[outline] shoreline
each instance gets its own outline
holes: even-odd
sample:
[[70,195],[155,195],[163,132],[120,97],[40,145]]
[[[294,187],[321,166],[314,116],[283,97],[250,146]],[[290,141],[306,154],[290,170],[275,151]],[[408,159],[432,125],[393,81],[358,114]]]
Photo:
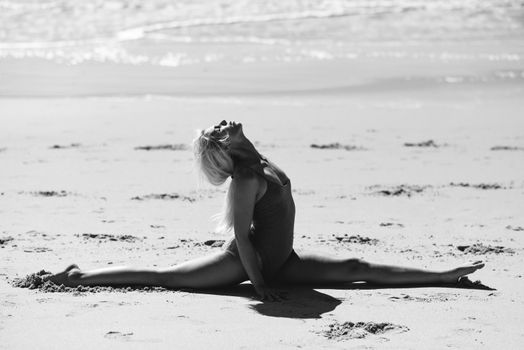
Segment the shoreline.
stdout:
[[393,59],[386,58],[279,63],[259,63],[235,65],[231,63],[215,63],[191,65],[173,68],[148,65],[139,66],[105,63],[86,63],[75,65],[65,65],[39,59],[14,59],[2,58],[0,72],[3,82],[0,86],[0,98],[23,97],[99,97],[144,96],[148,95],[186,97],[247,97],[314,96],[342,96],[376,94],[400,94],[422,90],[458,91],[476,89],[511,89],[520,90],[524,85],[524,69],[519,62],[503,61],[441,63],[436,66],[431,60]]

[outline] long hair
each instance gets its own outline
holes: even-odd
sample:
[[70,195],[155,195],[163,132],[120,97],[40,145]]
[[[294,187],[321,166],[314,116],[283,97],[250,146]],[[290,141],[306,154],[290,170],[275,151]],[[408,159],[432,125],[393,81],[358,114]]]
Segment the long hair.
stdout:
[[[229,136],[218,137],[211,132],[206,132],[204,129],[197,132],[197,136],[193,141],[193,150],[195,157],[195,163],[201,174],[212,184],[216,186],[222,185],[229,177],[233,175],[234,168],[234,164],[233,160],[227,151],[230,143]],[[216,231],[225,233],[233,228],[233,220],[232,203],[233,195],[231,185],[228,189],[222,212],[213,216],[214,220],[218,221]]]

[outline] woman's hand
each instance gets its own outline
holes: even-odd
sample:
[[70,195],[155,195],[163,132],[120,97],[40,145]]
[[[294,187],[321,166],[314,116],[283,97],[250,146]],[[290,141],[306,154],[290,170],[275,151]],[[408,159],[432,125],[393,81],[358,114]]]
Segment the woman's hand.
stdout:
[[285,298],[276,290],[271,288],[266,286],[267,285],[254,285],[255,289],[261,300],[263,301],[278,302],[283,300]]

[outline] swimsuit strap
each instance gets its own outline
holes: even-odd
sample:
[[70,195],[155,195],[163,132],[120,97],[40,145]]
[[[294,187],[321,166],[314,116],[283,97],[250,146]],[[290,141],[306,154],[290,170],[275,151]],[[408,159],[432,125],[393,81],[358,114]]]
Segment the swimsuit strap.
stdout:
[[260,154],[260,161],[257,163],[249,165],[248,168],[252,170],[261,176],[268,181],[278,184],[280,186],[284,185],[282,181],[267,159]]

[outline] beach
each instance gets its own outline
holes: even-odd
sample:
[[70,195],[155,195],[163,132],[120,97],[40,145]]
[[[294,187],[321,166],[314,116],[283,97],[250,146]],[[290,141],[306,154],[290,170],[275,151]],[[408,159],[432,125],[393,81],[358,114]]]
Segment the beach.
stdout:
[[[118,2],[93,8],[108,21],[93,27],[102,32],[81,32],[80,26],[91,21],[91,13],[82,7],[72,19],[61,1],[22,6],[10,1],[0,4],[5,11],[0,40],[0,349],[167,348],[452,349],[518,349],[524,340],[524,283],[522,278],[524,233],[524,61],[523,28],[508,18],[517,18],[516,2],[506,1],[492,7],[439,7],[401,11],[403,21],[393,26],[395,12],[385,5],[372,14],[348,1],[339,8],[301,8],[293,12],[257,12],[249,5],[224,7],[219,14],[187,5],[185,17],[159,0],[156,8],[135,12]],[[227,186],[213,187],[200,178],[194,166],[191,142],[197,131],[224,120],[242,122],[245,133],[261,153],[280,166],[291,179],[296,207],[295,250],[441,271],[481,259],[487,265],[469,278],[482,282],[469,286],[381,287],[358,284],[343,286],[296,286],[282,289],[287,299],[277,303],[260,302],[250,283],[211,291],[109,288],[68,290],[16,287],[28,275],[43,270],[57,272],[74,262],[84,269],[114,266],[165,267],[220,250],[230,235],[217,233],[211,217],[222,209]],[[9,13],[28,16],[40,13],[44,28],[53,18],[71,30],[48,36],[51,31],[25,30],[21,21],[5,21]],[[437,24],[434,32],[410,30],[443,13],[451,15]],[[113,13],[134,13],[123,25],[112,20]]]

